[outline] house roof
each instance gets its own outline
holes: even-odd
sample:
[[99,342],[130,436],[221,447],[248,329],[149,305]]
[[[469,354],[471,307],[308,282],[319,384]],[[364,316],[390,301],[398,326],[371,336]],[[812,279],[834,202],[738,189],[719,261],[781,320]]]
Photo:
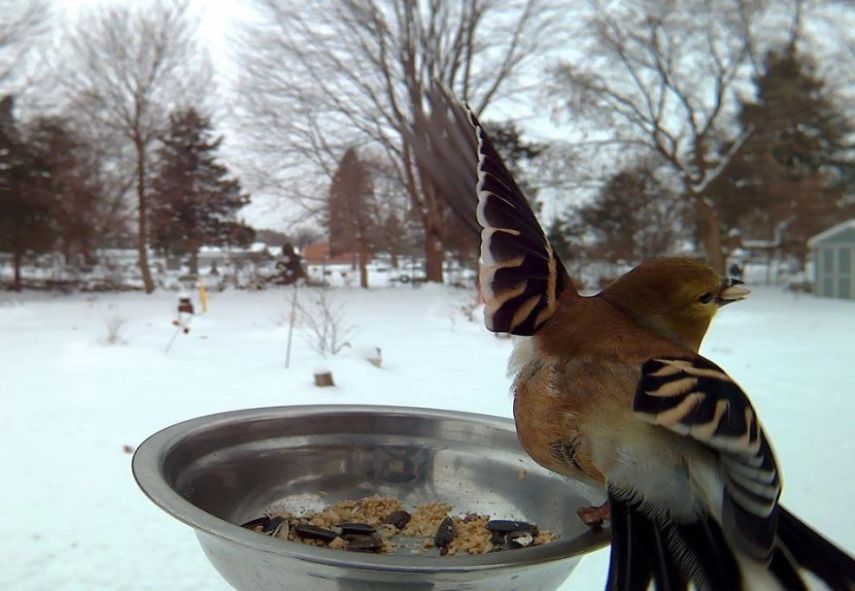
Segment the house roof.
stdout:
[[340,253],[330,257],[330,246],[329,242],[323,242],[306,245],[301,249],[301,254],[303,258],[307,263],[318,264],[322,263],[331,264],[349,264],[354,260],[354,256],[352,252]]
[[855,236],[855,217],[832,227],[810,238],[807,243],[811,248],[836,236],[845,232],[851,231]]

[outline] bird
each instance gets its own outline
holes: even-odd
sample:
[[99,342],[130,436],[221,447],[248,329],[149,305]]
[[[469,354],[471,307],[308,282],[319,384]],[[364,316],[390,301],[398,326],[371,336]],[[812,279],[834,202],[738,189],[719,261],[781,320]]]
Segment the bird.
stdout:
[[646,590],[652,582],[659,591],[694,588],[721,591],[764,589],[806,590],[805,569],[834,590],[855,589],[855,560],[781,505],[782,479],[775,454],[749,397],[727,372],[697,351],[718,308],[748,295],[744,285],[723,279],[704,263],[682,258],[661,258],[640,265],[594,296],[582,296],[550,243],[523,193],[474,113],[437,84],[426,93],[432,110],[427,132],[406,135],[422,171],[442,198],[481,239],[479,274],[487,330],[519,336],[510,360],[515,425],[521,445],[536,462],[554,472],[598,486],[605,490],[610,514],[611,547],[607,591]]

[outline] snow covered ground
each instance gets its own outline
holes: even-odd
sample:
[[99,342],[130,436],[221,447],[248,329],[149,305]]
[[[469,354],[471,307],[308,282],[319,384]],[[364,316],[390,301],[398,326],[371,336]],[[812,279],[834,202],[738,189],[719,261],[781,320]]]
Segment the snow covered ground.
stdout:
[[[206,561],[190,529],[162,513],[138,489],[131,475],[129,450],[157,430],[184,419],[231,409],[307,403],[370,403],[443,408],[511,416],[511,401],[504,369],[511,342],[488,335],[479,321],[469,322],[462,310],[470,306],[472,294],[439,286],[337,290],[330,292],[357,331],[353,346],[330,361],[338,387],[320,390],[312,385],[312,371],[322,362],[301,337],[296,339],[291,369],[284,368],[288,290],[211,293],[208,314],[194,318],[191,334],[178,336],[168,355],[163,351],[175,330],[170,324],[177,301],[174,293],[76,295],[0,294],[0,398],[3,408],[0,430],[0,533],[0,590],[225,590],[229,588]],[[728,370],[752,396],[784,468],[784,504],[851,552],[855,549],[855,518],[849,510],[855,490],[855,439],[852,434],[855,411],[855,303],[789,295],[771,288],[757,288],[748,301],[730,306],[717,319],[702,351]],[[584,560],[562,589],[602,590],[608,554],[601,552]],[[120,333],[126,344],[103,345],[107,322],[119,317],[126,321]],[[380,370],[365,362],[365,351],[380,346],[384,363]]]

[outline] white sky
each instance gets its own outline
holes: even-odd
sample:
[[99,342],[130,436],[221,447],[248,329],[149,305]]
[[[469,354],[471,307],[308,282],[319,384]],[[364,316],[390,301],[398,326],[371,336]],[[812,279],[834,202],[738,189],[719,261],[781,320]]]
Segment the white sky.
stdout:
[[[189,0],[189,10],[191,17],[198,19],[197,34],[201,47],[207,51],[215,68],[218,81],[224,83],[234,76],[236,69],[234,54],[234,39],[243,24],[251,22],[254,14],[251,3],[243,0],[220,1]],[[61,25],[72,24],[78,16],[88,10],[96,9],[100,6],[115,5],[150,5],[152,0],[54,0],[55,16]]]

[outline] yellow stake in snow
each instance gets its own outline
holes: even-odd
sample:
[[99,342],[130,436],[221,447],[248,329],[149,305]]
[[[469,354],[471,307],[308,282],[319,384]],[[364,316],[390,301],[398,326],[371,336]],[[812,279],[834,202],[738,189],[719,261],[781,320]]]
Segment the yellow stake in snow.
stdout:
[[197,284],[199,303],[201,310],[203,314],[207,312],[207,293],[205,284],[203,278],[199,277]]

